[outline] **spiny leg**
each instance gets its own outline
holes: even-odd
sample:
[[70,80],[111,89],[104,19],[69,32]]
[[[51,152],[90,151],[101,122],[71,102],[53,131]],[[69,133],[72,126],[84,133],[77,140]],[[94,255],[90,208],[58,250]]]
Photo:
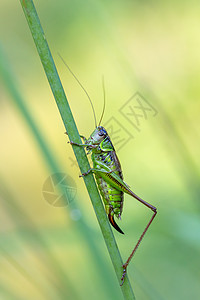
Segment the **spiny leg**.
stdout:
[[146,206],[151,209],[154,213],[149,222],[145,228],[137,243],[127,260],[123,266],[123,273],[121,279],[122,281],[121,286],[123,285],[124,281],[127,271],[127,267],[136,251],[140,244],[144,236],[151,224],[155,217],[157,213],[157,209],[148,203],[137,196],[135,198]]

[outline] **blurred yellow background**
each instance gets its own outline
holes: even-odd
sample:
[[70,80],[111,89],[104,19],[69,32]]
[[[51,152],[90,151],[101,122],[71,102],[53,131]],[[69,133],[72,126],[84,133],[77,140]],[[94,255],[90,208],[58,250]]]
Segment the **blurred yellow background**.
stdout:
[[[94,129],[94,120],[91,107],[85,95],[58,56],[59,52],[77,76],[92,98],[98,121],[101,115],[103,104],[102,75],[104,75],[106,91],[106,110],[102,124],[122,133],[122,142],[115,137],[116,147],[126,182],[136,194],[158,208],[158,214],[129,267],[129,276],[137,299],[198,299],[200,295],[200,262],[199,258],[200,234],[199,140],[200,50],[200,4],[195,1],[68,1],[35,1],[36,8],[65,90],[80,133],[88,137]],[[74,162],[74,155],[70,146],[56,105],[44,72],[19,1],[14,2],[2,0],[0,14],[0,42],[2,58],[12,72],[15,83],[29,111],[60,166],[60,172],[69,175],[75,185],[76,198],[67,205],[58,207],[43,197],[43,186],[48,177],[52,175],[44,157],[20,109],[5,86],[4,79],[0,82],[0,128],[1,136],[0,159],[0,197],[1,201],[0,220],[0,299],[123,299],[91,204],[78,168]],[[126,235],[114,233],[124,261],[128,256],[152,214],[149,210],[126,195],[122,220],[117,222]],[[140,96],[139,101],[146,105],[146,115],[141,110],[137,126],[132,123],[137,120],[127,112],[123,114],[123,106],[128,110],[132,104],[136,106],[138,99],[134,98],[136,102],[127,102],[135,94]]]

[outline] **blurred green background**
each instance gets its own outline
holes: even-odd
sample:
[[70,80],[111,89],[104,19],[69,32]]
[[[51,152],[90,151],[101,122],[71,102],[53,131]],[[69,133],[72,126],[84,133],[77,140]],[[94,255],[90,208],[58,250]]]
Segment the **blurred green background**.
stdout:
[[[196,1],[68,1],[35,1],[36,7],[80,133],[88,137],[94,128],[94,120],[89,102],[58,56],[58,52],[62,55],[89,93],[93,102],[99,120],[103,104],[101,78],[104,73],[106,89],[106,110],[103,125],[115,119],[133,137],[127,139],[118,152],[125,179],[135,193],[158,208],[158,214],[129,267],[129,276],[137,299],[200,299],[200,215],[199,156],[200,34],[200,4]],[[0,219],[0,299],[122,299],[122,295],[87,193],[74,159],[72,150],[64,133],[64,127],[43,70],[19,1],[14,2],[1,0],[0,27],[1,59],[12,73],[14,81],[28,109],[60,167],[60,172],[70,175],[77,189],[76,198],[68,205],[58,207],[44,199],[42,192],[44,182],[52,173],[22,112],[6,86],[4,76],[1,72],[0,95],[0,128],[1,136],[0,159],[0,198],[1,202]],[[117,222],[126,235],[114,233],[124,261],[128,256],[152,214],[149,210],[126,195],[122,220]],[[130,97],[138,92],[155,113],[148,112],[140,116],[139,132],[129,121],[130,113],[125,117],[120,111]]]

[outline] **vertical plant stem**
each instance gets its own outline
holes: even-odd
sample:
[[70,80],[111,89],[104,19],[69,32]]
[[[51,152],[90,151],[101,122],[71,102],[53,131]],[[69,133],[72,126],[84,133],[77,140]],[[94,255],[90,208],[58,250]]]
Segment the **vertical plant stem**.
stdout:
[[[77,143],[81,142],[79,134],[70,109],[69,105],[60,80],[43,31],[36,11],[32,0],[20,0],[25,15],[38,52],[55,99],[62,119],[70,140],[72,140]],[[115,240],[104,209],[99,193],[92,174],[84,177],[85,184],[92,202],[103,236],[111,258],[119,283],[121,283],[121,278],[123,269],[122,266],[122,260]],[[82,174],[90,168],[89,163],[84,150],[80,147],[72,146]],[[122,287],[121,287],[124,299],[135,299],[128,277],[126,277],[125,281]]]

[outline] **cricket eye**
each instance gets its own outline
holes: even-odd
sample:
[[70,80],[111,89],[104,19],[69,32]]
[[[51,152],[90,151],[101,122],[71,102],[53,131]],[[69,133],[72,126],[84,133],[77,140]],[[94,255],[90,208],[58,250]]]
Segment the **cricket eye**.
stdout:
[[99,136],[103,136],[104,134],[104,132],[102,131],[100,131],[98,132]]

